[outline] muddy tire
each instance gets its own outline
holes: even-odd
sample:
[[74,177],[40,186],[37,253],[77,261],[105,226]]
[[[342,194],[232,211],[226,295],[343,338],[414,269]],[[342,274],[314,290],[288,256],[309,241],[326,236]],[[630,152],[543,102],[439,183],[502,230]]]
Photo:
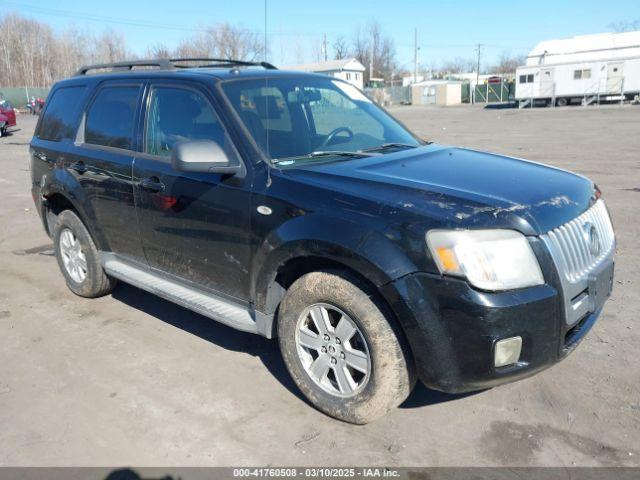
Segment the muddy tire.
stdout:
[[333,417],[353,424],[365,424],[380,417],[403,402],[407,398],[415,384],[413,361],[401,331],[385,306],[363,281],[347,272],[335,271],[320,271],[304,275],[290,286],[280,306],[278,318],[278,334],[281,351],[289,373],[303,394],[316,408]]
[[71,209],[59,213],[53,234],[54,246],[57,262],[69,288],[74,293],[83,297],[94,298],[106,295],[112,291],[116,284],[116,280],[106,275],[101,265],[99,253],[87,229],[77,215]]

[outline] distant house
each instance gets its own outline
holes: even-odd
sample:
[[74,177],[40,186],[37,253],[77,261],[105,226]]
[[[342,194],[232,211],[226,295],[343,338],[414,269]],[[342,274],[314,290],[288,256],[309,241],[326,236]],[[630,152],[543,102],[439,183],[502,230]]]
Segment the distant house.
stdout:
[[305,64],[295,65],[283,67],[284,70],[291,70],[311,72],[324,74],[345,80],[351,83],[362,90],[364,83],[363,75],[366,69],[364,65],[354,58],[343,58],[345,59],[334,60]]

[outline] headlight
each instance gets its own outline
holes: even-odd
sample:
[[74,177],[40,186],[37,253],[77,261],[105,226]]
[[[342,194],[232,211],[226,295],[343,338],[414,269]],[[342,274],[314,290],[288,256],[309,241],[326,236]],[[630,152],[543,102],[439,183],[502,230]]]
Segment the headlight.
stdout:
[[537,260],[527,240],[521,233],[511,230],[492,229],[494,230],[467,230],[453,231],[436,230],[428,232],[426,238],[429,249],[441,273],[464,277],[473,285],[480,289],[492,291],[513,289],[543,284],[544,279]]

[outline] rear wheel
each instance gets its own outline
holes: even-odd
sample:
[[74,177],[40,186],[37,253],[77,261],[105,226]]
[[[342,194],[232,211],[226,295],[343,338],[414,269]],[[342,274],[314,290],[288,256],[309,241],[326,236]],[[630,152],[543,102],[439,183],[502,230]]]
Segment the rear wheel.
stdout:
[[412,361],[403,337],[384,306],[359,279],[344,272],[329,271],[307,273],[291,285],[280,307],[278,322],[279,341],[285,363],[294,381],[308,400],[320,410],[343,421],[359,424],[367,423],[381,416],[404,401],[415,384]]
[[111,292],[115,286],[116,280],[107,276],[101,266],[99,253],[87,229],[77,215],[72,210],[65,210],[58,215],[54,231],[54,248],[59,266],[71,291],[80,296],[92,298],[103,296]]
[[564,98],[558,98],[556,101],[556,105],[560,107],[563,107],[568,105],[568,99]]

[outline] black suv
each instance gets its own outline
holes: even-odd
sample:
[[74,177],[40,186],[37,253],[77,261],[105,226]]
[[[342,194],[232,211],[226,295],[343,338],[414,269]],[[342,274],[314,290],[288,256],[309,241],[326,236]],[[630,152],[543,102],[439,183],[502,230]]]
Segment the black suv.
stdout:
[[597,186],[582,176],[527,161],[421,141],[349,82],[322,75],[280,71],[270,65],[212,59],[195,66],[187,60],[163,60],[92,66],[53,86],[30,147],[33,196],[69,288],[82,297],[96,297],[110,293],[119,279],[240,330],[278,339],[286,366],[302,393],[321,411],[348,422],[366,423],[406,400],[417,378],[429,387],[448,392],[475,391],[529,376],[565,358],[595,322],[612,287],[615,239],[608,213]]

